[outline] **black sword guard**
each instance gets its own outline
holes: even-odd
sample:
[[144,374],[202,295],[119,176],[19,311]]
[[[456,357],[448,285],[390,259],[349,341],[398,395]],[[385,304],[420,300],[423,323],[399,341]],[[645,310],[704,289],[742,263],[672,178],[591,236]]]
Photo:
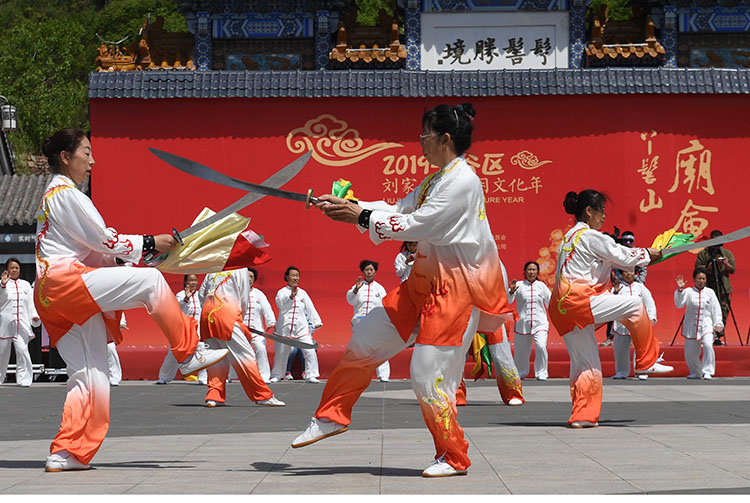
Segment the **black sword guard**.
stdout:
[[172,234],[173,236],[178,242],[181,246],[184,245],[183,239],[182,238],[176,228],[173,228],[172,230]]

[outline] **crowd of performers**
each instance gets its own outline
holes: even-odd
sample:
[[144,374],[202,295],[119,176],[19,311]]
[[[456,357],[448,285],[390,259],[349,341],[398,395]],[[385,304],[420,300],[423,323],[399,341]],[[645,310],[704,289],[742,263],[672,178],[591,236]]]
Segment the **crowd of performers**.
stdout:
[[[562,337],[570,356],[571,428],[597,427],[602,404],[602,373],[594,327],[614,321],[616,379],[630,375],[630,343],[635,347],[634,372],[640,376],[672,372],[673,368],[661,363],[658,339],[652,333],[657,313],[647,287],[634,281],[634,270],[662,257],[660,249],[624,247],[602,232],[607,197],[594,189],[568,193],[562,206],[577,222],[564,236],[552,289],[537,279],[539,264],[526,262],[523,281],[509,280],[496,246],[485,209],[481,182],[463,156],[471,144],[475,110],[469,102],[458,106],[441,105],[423,113],[420,143],[425,158],[440,169],[426,177],[414,191],[394,204],[321,196],[316,206],[325,217],[354,226],[376,244],[395,239],[404,243],[393,265],[402,283],[389,293],[375,279],[379,264],[364,259],[359,276],[345,297],[353,309],[351,339],[341,361],[329,377],[307,428],[291,442],[298,449],[348,430],[353,408],[374,375],[385,383],[390,379],[389,359],[411,345],[410,381],[435,447],[435,457],[422,473],[426,477],[465,475],[471,463],[456,407],[466,400],[463,374],[467,351],[478,341],[489,349],[503,403],[523,405],[521,380],[528,375],[532,343],[535,350],[533,374],[541,382],[548,378],[546,345],[550,320]],[[206,372],[197,379],[207,384],[206,406],[216,407],[226,403],[226,384],[232,368],[250,400],[263,406],[284,407],[268,385],[288,377],[290,344],[275,344],[275,358],[271,367],[262,331],[308,343],[323,323],[308,293],[299,286],[301,270],[290,266],[283,276],[287,284],[276,293],[277,317],[264,293],[254,287],[259,272],[244,268],[208,273],[199,288],[196,275],[185,275],[184,289],[175,296],[157,268],[120,266],[137,264],[145,253],[166,253],[178,245],[173,235],[124,235],[107,226],[90,199],[75,187],[87,180],[94,163],[90,142],[81,130],[65,129],[46,139],[43,149],[54,175],[44,194],[39,211],[36,249],[37,269],[34,287],[19,279],[20,263],[10,262],[1,277],[0,378],[4,377],[11,343],[17,349],[17,383],[28,387],[32,373],[27,347],[32,325],[42,323],[67,366],[67,393],[60,428],[51,445],[46,471],[86,470],[107,434],[109,422],[109,386],[118,382],[115,345],[128,325],[121,311],[145,306],[171,346],[159,372],[159,384],[167,384],[179,371],[185,376]],[[706,285],[706,271],[696,270],[691,288],[678,276],[674,304],[685,307],[685,355],[692,377],[710,378],[714,371],[712,333],[724,327],[716,295]],[[319,383],[318,360],[314,349],[302,349],[305,381]],[[620,268],[622,279],[610,287],[612,270]],[[508,339],[512,333],[515,341],[515,358]]]

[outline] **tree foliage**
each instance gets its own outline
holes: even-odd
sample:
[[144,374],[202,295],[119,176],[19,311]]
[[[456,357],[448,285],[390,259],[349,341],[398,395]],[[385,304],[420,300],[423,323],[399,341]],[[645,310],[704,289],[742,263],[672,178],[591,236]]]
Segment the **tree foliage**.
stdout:
[[96,49],[100,42],[97,33],[106,40],[119,40],[129,34],[126,45],[138,37],[138,33],[149,13],[165,17],[165,28],[171,32],[187,31],[185,18],[177,12],[174,1],[136,0],[43,0],[10,0],[0,4],[0,19],[4,19],[4,27],[0,34],[0,92],[17,108],[19,117],[19,130],[8,135],[19,158],[29,152],[39,155],[43,139],[56,130],[65,127],[80,127],[88,131],[88,73],[96,69]]
[[356,0],[357,12],[356,20],[359,25],[364,26],[377,26],[379,23],[379,12],[382,8],[389,16],[394,16],[397,10],[397,0]]

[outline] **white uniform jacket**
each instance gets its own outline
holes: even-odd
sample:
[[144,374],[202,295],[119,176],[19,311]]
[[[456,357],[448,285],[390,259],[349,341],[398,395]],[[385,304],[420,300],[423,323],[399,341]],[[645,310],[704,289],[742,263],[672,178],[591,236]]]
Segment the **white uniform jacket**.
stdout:
[[303,289],[298,287],[296,295],[292,298],[291,295],[291,288],[287,285],[279,290],[276,295],[275,300],[277,306],[279,310],[278,320],[276,326],[276,331],[279,335],[287,337],[298,338],[311,334],[308,325],[308,319],[314,329],[316,329],[322,326],[322,321],[309,296]]
[[276,325],[276,319],[273,310],[264,293],[256,288],[251,288],[248,301],[248,308],[244,315],[244,324],[247,326],[256,330],[265,331],[267,327]]
[[354,307],[354,312],[352,321],[357,318],[365,316],[374,308],[382,305],[382,301],[387,293],[384,287],[375,281],[368,283],[364,281],[356,294],[354,291],[355,285],[347,291],[346,296],[347,302]]
[[700,339],[705,335],[713,332],[715,326],[724,326],[722,316],[721,307],[714,291],[708,287],[698,290],[695,286],[681,290],[677,289],[674,294],[674,300],[676,307],[680,308],[684,306],[686,307],[683,324],[682,335],[687,339]]
[[[394,302],[401,295],[408,295],[419,313],[424,306],[440,304],[438,316],[426,315],[417,320],[408,313],[390,309],[389,316],[402,337],[406,337],[420,323],[418,343],[434,345],[460,345],[460,330],[456,329],[467,321],[472,307],[476,307],[481,311],[479,331],[495,332],[510,314],[505,293],[501,287],[501,263],[486,213],[481,182],[464,157],[460,156],[429,176],[413,191],[392,206],[383,201],[369,202],[359,201],[361,207],[372,211],[369,220],[369,237],[376,245],[387,240],[418,241],[418,247],[406,289],[395,289]],[[388,303],[390,292],[383,303]],[[430,307],[425,312],[432,312]]]
[[46,190],[39,213],[39,222],[37,226],[37,240],[38,244],[37,259],[38,278],[41,274],[47,262],[52,267],[58,260],[74,258],[89,267],[115,266],[115,256],[126,262],[137,264],[142,256],[143,236],[119,234],[115,229],[108,227],[90,199],[78,189],[70,178],[57,174],[52,179]]
[[26,339],[33,339],[34,335],[31,329],[32,326],[39,326],[40,322],[33,301],[33,289],[29,282],[20,278],[16,280],[9,279],[4,288],[0,286],[0,339],[13,339],[22,334],[26,335]]
[[394,263],[395,271],[401,282],[404,282],[409,277],[414,261],[407,263],[407,260],[410,254],[409,250],[406,250],[399,253],[396,257]]
[[549,331],[549,322],[547,316],[547,311],[551,295],[551,291],[543,282],[536,280],[532,283],[525,279],[516,285],[519,286],[514,293],[509,294],[508,301],[510,303],[516,301],[519,318],[515,325],[515,333],[523,335],[533,335],[540,331]]
[[202,304],[200,298],[199,292],[196,290],[190,297],[186,298],[185,290],[183,289],[176,294],[176,298],[183,313],[193,318],[200,323],[201,306]]
[[[644,284],[635,281],[631,284],[621,283],[622,286],[616,295],[621,295],[641,298],[647,313],[648,317],[652,324],[657,324],[657,313],[656,306],[651,293]],[[630,334],[627,328],[618,321],[614,321],[612,329],[617,335],[629,336]]]

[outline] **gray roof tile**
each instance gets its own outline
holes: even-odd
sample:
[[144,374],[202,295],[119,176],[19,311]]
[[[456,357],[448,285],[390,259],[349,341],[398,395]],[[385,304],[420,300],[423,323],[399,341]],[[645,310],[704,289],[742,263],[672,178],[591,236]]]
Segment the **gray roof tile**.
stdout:
[[0,177],[0,225],[34,225],[36,214],[45,189],[53,175],[13,175]]
[[120,98],[152,99],[163,98],[203,98],[346,97],[428,97],[580,94],[669,93],[708,94],[721,93],[750,94],[750,69],[624,68],[611,68],[599,69],[576,69],[436,72],[387,70],[381,71],[362,70],[263,72],[229,71],[193,71],[102,72],[89,75],[89,98]]

